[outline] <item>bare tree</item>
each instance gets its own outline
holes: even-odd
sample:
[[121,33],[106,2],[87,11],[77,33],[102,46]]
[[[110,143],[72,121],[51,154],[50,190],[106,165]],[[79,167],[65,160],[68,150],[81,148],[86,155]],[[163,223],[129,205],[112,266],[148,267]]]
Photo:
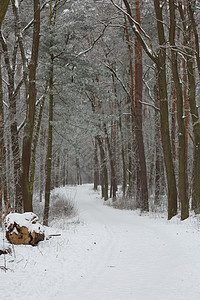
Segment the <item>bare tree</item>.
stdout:
[[178,150],[179,158],[179,196],[181,203],[181,219],[183,220],[189,217],[189,203],[187,193],[187,184],[186,161],[186,145],[185,140],[186,142],[185,131],[185,125],[183,115],[183,106],[184,108],[183,99],[183,94],[182,85],[179,77],[178,66],[178,54],[175,43],[176,22],[175,9],[175,5],[174,0],[169,0],[170,21],[169,40],[171,48],[171,66],[173,77],[173,79],[176,91],[177,107],[178,136],[179,144]]
[[36,73],[37,67],[39,46],[40,30],[40,0],[34,0],[34,13],[33,32],[33,36],[31,56],[29,67],[29,75],[28,96],[26,105],[27,105],[26,119],[24,129],[23,141],[22,150],[22,166],[21,183],[23,199],[24,209],[25,212],[33,210],[32,205],[32,195],[30,187],[30,172],[31,156],[33,136],[33,132],[35,121],[36,92]]

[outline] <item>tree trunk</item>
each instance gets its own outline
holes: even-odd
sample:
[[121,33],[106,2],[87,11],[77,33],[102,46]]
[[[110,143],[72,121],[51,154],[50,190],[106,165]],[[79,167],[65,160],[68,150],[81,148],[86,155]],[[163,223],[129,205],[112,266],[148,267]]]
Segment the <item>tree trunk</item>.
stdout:
[[[135,132],[136,140],[138,148],[139,166],[138,173],[140,181],[141,187],[141,202],[139,205],[142,211],[149,211],[148,197],[147,178],[146,163],[144,145],[143,137],[142,118],[142,101],[143,83],[142,72],[143,68],[142,63],[142,47],[139,41],[136,36],[135,41],[135,111],[133,111],[135,122]],[[136,14],[136,22],[140,25],[140,13],[139,0],[135,0]]]
[[[161,185],[161,180],[162,176],[161,167],[162,162],[161,161],[161,151],[160,132],[160,123],[159,112],[157,111],[155,111],[155,193],[154,204],[156,205],[160,205]],[[159,96],[158,88],[155,84],[154,90],[155,88],[155,96],[157,107],[159,107],[159,101],[160,103]]]
[[193,193],[192,206],[196,213],[200,214],[200,129],[199,116],[196,98],[195,72],[194,72],[193,51],[191,28],[191,26],[194,32],[195,42],[196,51],[195,51],[198,70],[200,75],[199,47],[198,43],[199,39],[197,30],[190,1],[187,1],[188,13],[191,22],[189,27],[186,26],[186,20],[184,12],[182,5],[179,4],[178,9],[179,7],[179,12],[181,17],[187,46],[186,48],[187,70],[188,79],[189,87],[189,100],[190,110],[192,118],[192,122],[194,138],[194,149],[193,170]]
[[123,171],[122,174],[122,186],[123,196],[125,199],[126,194],[127,182],[126,165],[125,152],[124,141],[124,137],[122,127],[121,109],[121,103],[118,103],[119,119],[119,128],[121,136],[121,148],[122,164]]
[[45,100],[45,96],[43,96],[43,97],[40,104],[40,108],[37,125],[35,135],[33,141],[32,154],[31,161],[31,169],[30,182],[30,186],[31,198],[33,194],[33,189],[35,177],[36,158],[36,153],[38,142],[40,131],[41,124],[43,112]]
[[5,205],[7,202],[7,191],[6,172],[5,151],[4,132],[4,117],[3,100],[4,96],[3,94],[2,77],[1,58],[1,52],[0,55],[0,212],[2,211],[3,201],[4,200]]
[[94,146],[94,190],[97,190],[98,189],[99,179],[99,169],[98,164],[99,166],[98,160],[97,145],[97,137],[95,137]]
[[82,185],[81,171],[80,164],[78,156],[76,158],[76,182],[78,185]]
[[171,135],[172,151],[173,161],[175,165],[176,159],[176,110],[177,106],[176,95],[176,90],[174,86],[174,84],[172,81],[171,89],[171,93],[173,101],[172,103],[172,107],[171,124]]
[[160,49],[158,54],[157,73],[157,79],[159,91],[160,107],[161,134],[162,145],[163,149],[165,165],[167,177],[168,193],[168,219],[170,219],[177,214],[177,193],[175,175],[171,147],[169,130],[168,107],[167,87],[166,74],[166,51],[165,44],[166,44],[164,32],[164,26],[162,14],[162,6],[160,0],[154,0],[154,4],[156,15],[157,23],[158,41],[159,39]]
[[40,134],[40,173],[39,178],[40,178],[39,182],[40,188],[39,186],[40,190],[40,202],[42,202],[42,196],[44,188],[44,165],[45,149],[45,135],[46,131],[45,129],[41,129]]
[[108,174],[106,162],[105,152],[104,150],[102,141],[100,136],[97,136],[97,139],[100,151],[101,163],[101,177],[102,193],[105,201],[108,200]]
[[48,131],[48,144],[47,148],[46,165],[46,174],[45,193],[45,204],[44,211],[43,224],[47,226],[48,226],[49,212],[50,195],[51,187],[51,181],[52,161],[52,152],[53,132],[53,124],[52,126],[53,118],[53,103],[54,105],[53,92],[53,55],[51,54],[50,60],[50,64],[49,83],[49,112]]
[[30,186],[29,178],[30,174],[31,152],[32,147],[33,133],[35,117],[36,90],[36,75],[38,56],[39,45],[40,31],[40,0],[34,0],[34,18],[33,35],[32,50],[30,63],[29,70],[29,97],[28,95],[26,118],[24,130],[22,150],[22,167],[21,182],[24,210],[26,212],[33,210],[32,203],[32,196]]
[[178,65],[177,61],[178,59],[177,54],[177,50],[175,46],[175,28],[176,24],[175,19],[175,11],[174,0],[169,0],[170,18],[170,27],[169,38],[171,49],[171,64],[173,79],[176,91],[177,105],[177,111],[178,133],[179,149],[178,153],[179,157],[179,197],[181,204],[181,220],[188,218],[189,214],[189,203],[187,195],[187,179],[185,154],[186,152],[185,135],[185,125],[183,117],[183,95],[182,86],[179,78],[178,69]]
[[192,122],[194,138],[194,158],[193,162],[194,168],[194,181],[193,202],[193,207],[195,211],[195,213],[200,213],[200,129],[199,116],[196,99],[196,95],[195,78],[193,61],[192,56],[192,51],[188,51],[191,53],[188,53],[187,58],[187,70],[188,74],[189,90],[189,99],[190,109],[192,117]]
[[111,186],[110,190],[112,191],[110,195],[113,199],[115,202],[116,198],[116,193],[117,189],[116,178],[115,168],[114,164],[113,155],[111,148],[110,141],[108,136],[107,127],[106,129],[106,125],[104,122],[104,128],[105,138],[107,145],[109,157],[110,162],[111,178]]

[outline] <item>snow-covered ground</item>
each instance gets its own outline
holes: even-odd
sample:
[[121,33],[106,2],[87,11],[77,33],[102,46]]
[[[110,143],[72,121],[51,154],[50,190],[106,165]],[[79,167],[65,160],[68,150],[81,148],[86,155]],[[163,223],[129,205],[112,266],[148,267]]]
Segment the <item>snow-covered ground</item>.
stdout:
[[[79,215],[78,219],[71,220],[70,225],[63,219],[56,223],[58,227],[48,228],[48,233],[61,233],[61,237],[54,237],[49,240],[39,243],[38,247],[26,246],[15,246],[12,255],[6,255],[7,273],[0,269],[0,300],[42,299],[77,300],[193,300],[200,300],[200,234],[198,226],[194,227],[191,219],[180,223],[176,217],[170,222],[165,219],[148,216],[139,216],[137,212],[116,210],[104,205],[98,194],[92,191],[92,185],[85,185],[80,187],[65,187],[60,191],[73,194],[78,207]],[[0,255],[0,266],[4,266],[4,255]],[[0,246],[2,242],[2,232],[0,232]]]

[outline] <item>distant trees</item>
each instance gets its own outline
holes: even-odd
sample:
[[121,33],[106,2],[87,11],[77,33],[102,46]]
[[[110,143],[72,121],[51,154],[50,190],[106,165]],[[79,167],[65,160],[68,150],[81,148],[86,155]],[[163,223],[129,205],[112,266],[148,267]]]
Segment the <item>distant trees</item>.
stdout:
[[[5,20],[0,34],[1,54],[0,83],[0,134],[1,206],[9,198],[16,211],[28,211],[34,209],[35,201],[35,192],[39,186],[39,196],[41,203],[45,197],[44,224],[48,225],[48,212],[50,201],[51,189],[64,184],[80,184],[94,180],[94,189],[101,185],[104,201],[111,197],[114,205],[118,199],[119,186],[122,186],[122,203],[128,208],[138,208],[142,211],[168,206],[168,219],[172,218],[180,209],[182,220],[188,217],[190,205],[198,214],[200,210],[200,146],[199,101],[198,97],[200,66],[199,40],[195,1],[127,0],[94,1],[90,0],[70,1],[61,0],[41,2],[37,0],[24,2],[12,0],[8,9],[9,23]],[[0,1],[0,5],[7,3],[8,8],[8,1]]]

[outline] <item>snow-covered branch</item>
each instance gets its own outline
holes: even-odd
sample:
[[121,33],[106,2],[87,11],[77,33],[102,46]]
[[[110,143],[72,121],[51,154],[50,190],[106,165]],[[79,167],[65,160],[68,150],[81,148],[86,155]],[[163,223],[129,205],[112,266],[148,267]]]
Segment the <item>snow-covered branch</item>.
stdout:
[[120,83],[122,86],[124,90],[130,99],[130,94],[127,90],[124,84],[117,74],[115,70],[108,65],[104,63],[104,66],[111,71],[116,78]]
[[[134,18],[131,16],[132,15],[118,5],[112,0],[110,0],[113,5],[120,11],[125,15],[127,16],[130,24],[134,33],[138,39],[147,55],[157,64],[158,63],[157,56],[154,51],[153,48],[152,44],[151,39],[138,22],[136,22]],[[148,39],[149,43],[149,47],[147,44],[140,33],[140,32],[143,34],[146,39]],[[124,2],[127,7],[128,3],[127,0],[126,2],[125,0]]]
[[149,106],[155,109],[155,110],[160,111],[160,109],[154,105],[146,102],[142,101],[139,100],[140,103],[144,105]]
[[95,39],[89,48],[83,51],[82,51],[75,56],[78,57],[85,54],[94,48],[95,45],[100,39],[104,34],[105,31],[108,26],[108,24],[107,24],[103,26],[105,27],[104,28],[100,35]]

